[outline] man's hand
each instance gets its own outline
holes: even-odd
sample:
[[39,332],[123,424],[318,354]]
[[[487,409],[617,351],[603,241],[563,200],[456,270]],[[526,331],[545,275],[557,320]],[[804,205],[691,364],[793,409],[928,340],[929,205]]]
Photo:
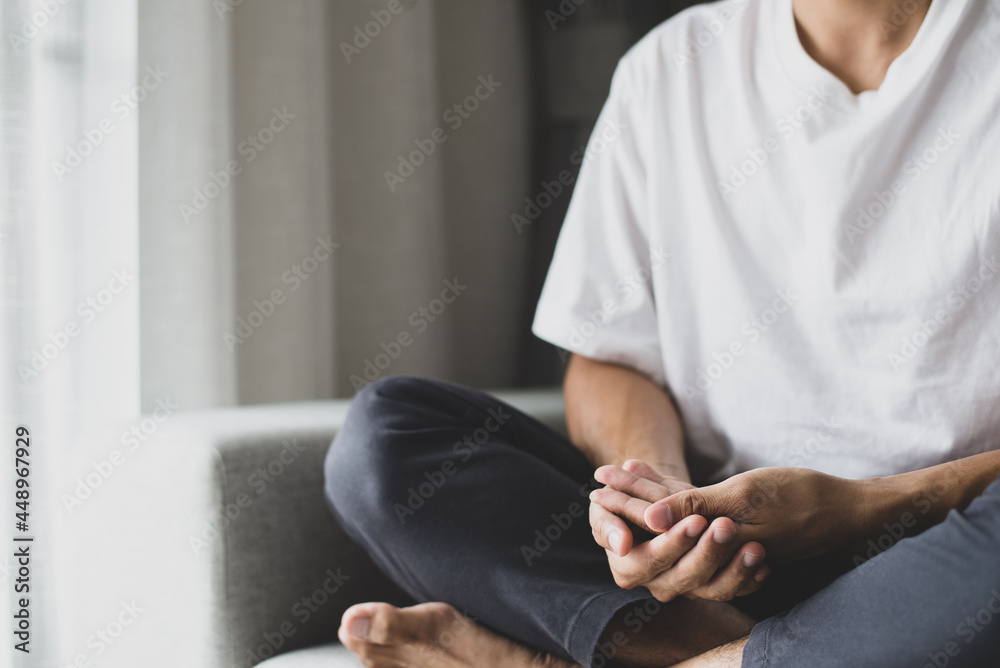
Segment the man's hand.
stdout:
[[[651,504],[674,495],[697,491],[692,484],[676,478],[662,475],[643,462],[629,459],[622,468],[605,466],[598,469],[594,477],[609,487],[592,493],[590,520],[596,541],[608,551],[609,563],[617,585],[627,589],[644,586],[659,600],[665,602],[680,596],[724,601],[754,592],[760,588],[769,571],[762,561],[766,553],[760,544],[738,540],[736,523],[722,516],[710,524],[701,516],[691,515],[677,521],[663,533],[649,526],[644,518]],[[651,540],[637,544],[626,520],[641,529],[657,535]]]
[[847,545],[861,523],[862,505],[858,481],[846,480],[804,468],[775,467],[752,470],[732,477],[718,484],[697,489],[681,490],[645,508],[642,523],[652,531],[674,533],[672,528],[686,523],[688,517],[729,518],[736,523],[741,540],[760,542],[772,558],[779,560],[794,560],[818,555]]

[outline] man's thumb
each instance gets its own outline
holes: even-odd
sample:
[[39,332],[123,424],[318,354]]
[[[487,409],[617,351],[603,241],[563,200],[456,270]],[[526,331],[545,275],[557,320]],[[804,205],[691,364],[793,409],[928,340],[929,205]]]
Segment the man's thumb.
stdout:
[[709,518],[717,515],[715,494],[707,488],[700,488],[679,492],[657,502],[646,509],[644,516],[647,526],[654,531],[664,532],[684,518],[691,515],[701,515]]

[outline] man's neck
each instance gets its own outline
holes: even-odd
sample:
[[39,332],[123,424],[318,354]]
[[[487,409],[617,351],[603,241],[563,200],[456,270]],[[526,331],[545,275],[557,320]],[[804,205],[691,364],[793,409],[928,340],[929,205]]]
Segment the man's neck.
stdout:
[[890,65],[912,42],[926,16],[931,0],[792,0],[799,39],[805,49],[813,59],[840,79],[855,93],[877,89],[881,84]]

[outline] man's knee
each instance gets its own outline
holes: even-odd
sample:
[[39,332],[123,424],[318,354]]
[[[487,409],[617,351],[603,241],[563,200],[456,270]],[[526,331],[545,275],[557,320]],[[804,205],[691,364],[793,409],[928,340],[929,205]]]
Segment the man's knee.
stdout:
[[391,377],[376,381],[360,391],[353,399],[345,421],[332,443],[325,462],[325,490],[328,501],[342,519],[352,521],[374,521],[384,513],[390,513],[399,489],[405,489],[413,467],[419,465],[414,459],[427,455],[426,450],[414,442],[413,434],[420,426],[424,409],[421,403],[428,396],[434,381],[410,377]]

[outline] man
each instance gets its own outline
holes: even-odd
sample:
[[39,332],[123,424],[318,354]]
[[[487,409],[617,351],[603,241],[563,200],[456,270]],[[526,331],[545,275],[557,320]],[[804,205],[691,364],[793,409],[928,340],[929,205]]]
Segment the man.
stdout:
[[[621,61],[580,177],[533,326],[536,335],[573,352],[564,385],[570,441],[486,395],[445,383],[404,378],[382,381],[360,392],[327,460],[327,500],[340,521],[387,573],[422,604],[401,610],[378,602],[353,607],[344,616],[339,638],[369,666],[983,666],[1000,656],[1000,390],[1000,181],[996,156],[1000,154],[1000,2],[969,0],[729,0],[686,11],[652,32]],[[434,491],[407,499],[426,481]]]

